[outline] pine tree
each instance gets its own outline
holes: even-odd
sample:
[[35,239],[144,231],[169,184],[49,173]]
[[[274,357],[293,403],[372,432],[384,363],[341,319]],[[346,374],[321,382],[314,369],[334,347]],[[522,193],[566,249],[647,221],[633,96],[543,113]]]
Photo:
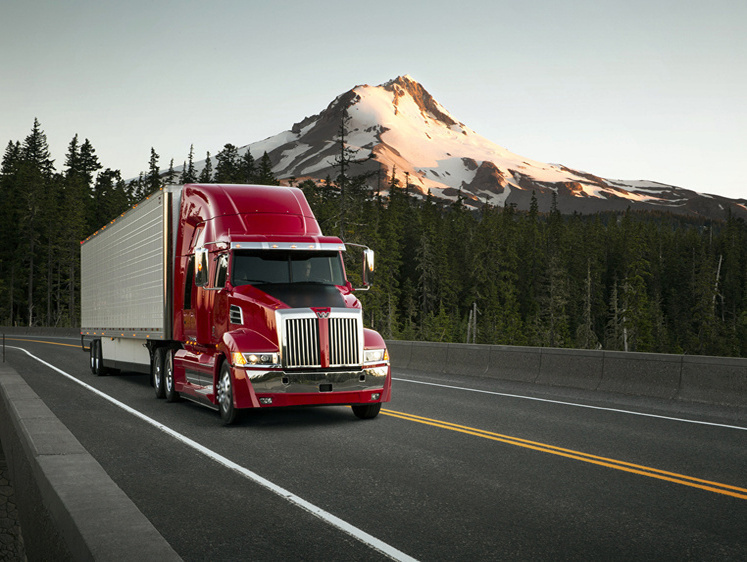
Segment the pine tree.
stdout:
[[169,169],[164,177],[165,185],[173,185],[175,181],[176,175],[174,168],[174,160],[173,157],[170,161]]
[[[64,310],[67,310],[67,322],[74,326],[77,318],[77,299],[79,280],[79,241],[91,231],[89,227],[93,213],[94,198],[93,181],[94,173],[101,168],[98,158],[92,145],[87,138],[79,148],[76,134],[68,146],[65,163],[67,167],[59,191],[59,210],[65,214],[66,220],[60,223],[55,237],[56,245],[49,244],[50,257],[47,268],[49,276],[57,268],[60,284],[66,283],[65,297],[60,286],[57,301],[57,321],[60,321]],[[52,262],[52,255],[58,256],[59,264]],[[48,317],[47,324],[51,323],[48,309]]]
[[257,175],[256,164],[248,146],[245,152],[240,158],[239,163],[239,176],[238,183],[251,184],[257,183]]
[[159,155],[155,152],[154,148],[151,148],[151,154],[149,162],[149,171],[146,177],[146,183],[145,187],[148,194],[152,193],[161,189],[162,185],[160,174],[160,170],[158,166]]
[[0,304],[0,322],[10,326],[15,325],[17,285],[19,280],[19,263],[21,254],[19,250],[20,230],[21,201],[17,194],[21,161],[21,143],[9,141],[5,151],[0,169],[0,214],[3,218],[3,226],[0,230],[0,294],[7,296]]
[[208,150],[206,157],[205,165],[199,174],[198,183],[212,183],[212,164],[210,154]]
[[22,204],[21,212],[19,218],[21,222],[20,226],[21,244],[27,260],[27,312],[26,317],[27,325],[32,326],[37,323],[34,291],[38,264],[37,257],[38,243],[45,228],[43,211],[48,204],[54,171],[54,162],[51,158],[46,135],[42,130],[39,121],[35,118],[31,133],[27,136],[22,145],[21,156],[17,187]]
[[239,156],[237,147],[229,143],[224,145],[224,149],[216,154],[217,165],[216,163],[214,182],[218,183],[241,183],[241,177]]
[[576,346],[582,349],[597,349],[599,346],[599,340],[594,330],[593,303],[591,261],[590,257],[587,261],[587,276],[584,284],[583,297],[583,314],[581,323],[578,326],[576,332]]
[[256,179],[258,184],[263,185],[275,186],[279,184],[272,171],[272,164],[268,155],[265,151],[259,162],[258,170]]
[[190,149],[188,159],[188,161],[184,164],[180,180],[182,184],[189,184],[197,182],[198,178],[195,170],[194,163],[193,155],[194,151],[193,145],[190,145]]

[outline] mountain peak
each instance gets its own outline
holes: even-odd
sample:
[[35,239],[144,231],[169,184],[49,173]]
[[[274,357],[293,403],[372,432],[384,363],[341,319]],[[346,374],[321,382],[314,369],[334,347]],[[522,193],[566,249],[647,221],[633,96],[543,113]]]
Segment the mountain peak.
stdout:
[[448,126],[459,125],[448,113],[430,94],[423,86],[409,75],[405,74],[383,84],[380,87],[395,94],[394,104],[397,104],[398,97],[403,95],[405,92],[409,94],[424,114],[430,114],[435,118],[441,121]]

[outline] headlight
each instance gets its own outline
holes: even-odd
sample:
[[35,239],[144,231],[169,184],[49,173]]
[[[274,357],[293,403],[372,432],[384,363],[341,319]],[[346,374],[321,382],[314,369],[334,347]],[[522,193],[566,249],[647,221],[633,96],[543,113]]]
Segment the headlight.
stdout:
[[385,347],[384,349],[376,349],[364,350],[364,363],[375,363],[385,361],[389,361],[388,351]]
[[232,352],[231,355],[232,361],[235,366],[255,366],[276,367],[280,366],[279,353],[264,353]]

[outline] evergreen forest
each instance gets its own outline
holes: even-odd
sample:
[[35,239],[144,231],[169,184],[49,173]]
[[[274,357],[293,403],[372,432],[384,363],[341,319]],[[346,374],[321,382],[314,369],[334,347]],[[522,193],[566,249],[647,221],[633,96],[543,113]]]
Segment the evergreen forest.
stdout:
[[[375,284],[370,291],[358,294],[364,305],[366,324],[380,331],[386,339],[398,339],[747,357],[747,223],[729,215],[722,221],[660,213],[639,212],[561,215],[555,207],[548,213],[539,213],[535,200],[528,211],[485,205],[478,209],[466,206],[463,200],[448,201],[414,193],[406,175],[377,179],[353,173],[359,161],[345,143],[345,124],[342,120],[334,175],[321,182],[289,180],[303,190],[325,234],[341,236],[345,242],[366,244],[376,251]],[[165,170],[159,166],[159,156],[152,148],[146,171],[127,183],[118,170],[103,168],[89,139],[71,138],[62,166],[56,167],[39,121],[35,121],[26,139],[7,142],[0,171],[0,326],[78,326],[80,311],[80,241],[165,184],[198,182],[278,184],[267,153],[257,160],[247,151],[241,156],[237,147],[228,143],[197,172],[192,149],[175,173],[173,159]],[[353,284],[359,277],[358,266],[350,263],[348,272]]]

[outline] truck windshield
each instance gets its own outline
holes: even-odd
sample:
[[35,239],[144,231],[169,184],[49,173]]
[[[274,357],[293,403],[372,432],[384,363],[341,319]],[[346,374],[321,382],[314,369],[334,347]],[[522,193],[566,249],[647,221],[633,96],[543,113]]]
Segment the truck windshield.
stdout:
[[286,251],[259,250],[255,251],[237,251],[234,256],[231,277],[232,286],[266,284],[310,283],[333,285],[344,285],[345,282],[341,260],[338,252],[309,251]]

